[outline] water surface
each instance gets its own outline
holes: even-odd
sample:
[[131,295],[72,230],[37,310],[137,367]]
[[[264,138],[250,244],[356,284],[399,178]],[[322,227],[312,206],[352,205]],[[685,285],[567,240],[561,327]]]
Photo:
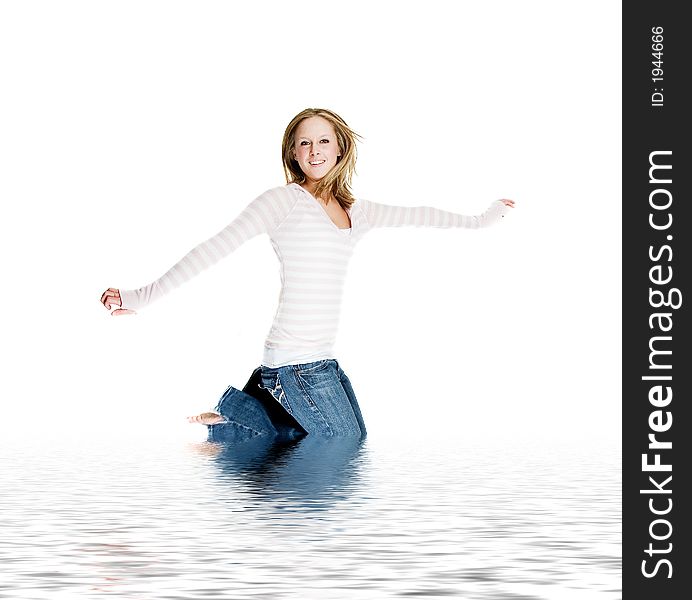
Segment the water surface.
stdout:
[[180,440],[17,440],[0,442],[1,501],[0,599],[103,598],[152,599],[315,598],[325,599],[434,598],[497,599],[621,598],[620,456],[617,448],[604,445],[527,446],[498,442],[480,447],[454,441],[371,437],[364,442],[323,442],[308,438],[290,445],[247,444],[235,447]]

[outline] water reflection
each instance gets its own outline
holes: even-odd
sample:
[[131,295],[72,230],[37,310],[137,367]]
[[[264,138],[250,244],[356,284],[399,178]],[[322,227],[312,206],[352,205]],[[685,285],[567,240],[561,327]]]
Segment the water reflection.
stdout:
[[240,488],[256,500],[280,501],[284,510],[325,510],[353,494],[362,478],[362,470],[367,458],[366,440],[352,437],[329,438],[313,436],[307,436],[297,440],[277,441],[262,437],[239,443],[225,443],[207,442],[199,448],[214,455],[214,461],[220,477],[236,489]]
[[513,446],[462,447],[457,440],[406,438],[322,439],[309,436],[287,444],[258,439],[248,443],[185,443],[158,439],[126,444],[121,440],[49,445],[0,443],[0,508],[3,524],[0,558],[3,568],[0,597],[45,600],[64,598],[168,600],[175,598],[242,598],[364,600],[413,596],[483,599],[510,598],[616,600],[620,597],[620,455],[610,446],[559,447]]

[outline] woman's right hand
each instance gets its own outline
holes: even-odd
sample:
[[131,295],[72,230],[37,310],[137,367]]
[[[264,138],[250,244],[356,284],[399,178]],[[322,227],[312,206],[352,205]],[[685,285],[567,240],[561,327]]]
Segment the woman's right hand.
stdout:
[[[101,295],[101,303],[110,311],[113,306],[122,306],[122,302],[119,290],[115,288],[109,288]],[[129,309],[117,308],[111,312],[111,316],[118,316],[128,314],[136,314],[136,311]]]

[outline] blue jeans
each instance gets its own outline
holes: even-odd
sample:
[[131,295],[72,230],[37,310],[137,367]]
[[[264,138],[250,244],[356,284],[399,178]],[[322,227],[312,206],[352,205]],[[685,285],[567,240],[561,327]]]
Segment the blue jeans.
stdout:
[[306,435],[329,436],[348,436],[365,437],[366,430],[354,391],[348,378],[335,359],[328,359],[308,363],[272,368],[263,365],[255,370],[242,391],[230,386],[225,390],[215,410],[224,417],[225,422],[209,426],[209,441],[240,441],[262,436],[286,440],[295,439]]

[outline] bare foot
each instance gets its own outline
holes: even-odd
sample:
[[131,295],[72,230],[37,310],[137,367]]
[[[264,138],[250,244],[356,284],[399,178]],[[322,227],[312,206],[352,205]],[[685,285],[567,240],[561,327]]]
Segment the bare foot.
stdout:
[[187,417],[189,423],[198,423],[206,425],[211,425],[223,422],[225,422],[225,418],[217,413],[213,412],[204,412],[198,415]]

